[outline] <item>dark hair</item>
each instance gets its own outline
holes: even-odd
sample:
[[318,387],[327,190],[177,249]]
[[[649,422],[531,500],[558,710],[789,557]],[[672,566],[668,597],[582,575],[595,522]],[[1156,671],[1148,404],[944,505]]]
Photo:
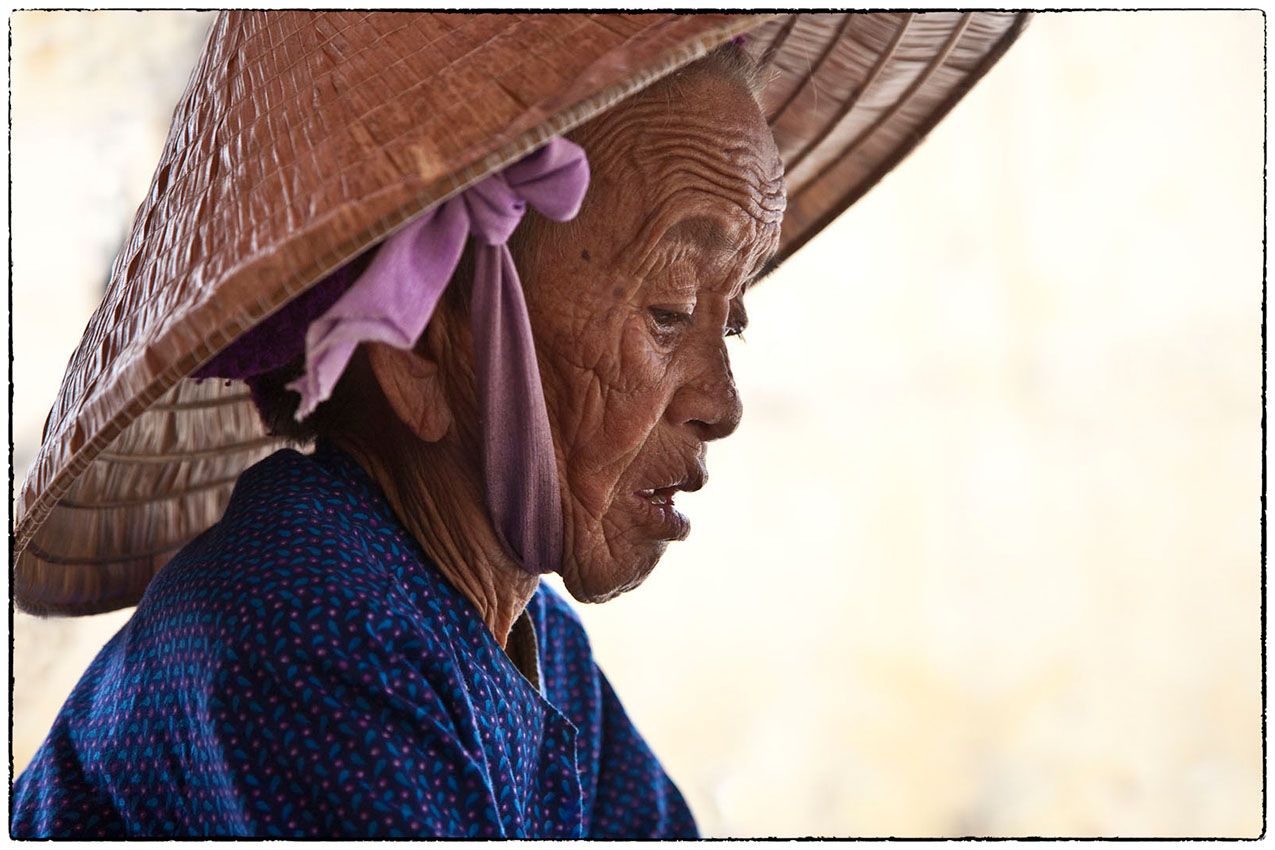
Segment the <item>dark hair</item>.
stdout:
[[[268,433],[298,444],[304,444],[330,431],[331,425],[342,417],[349,393],[343,391],[345,375],[339,380],[330,398],[318,405],[314,412],[299,422],[294,418],[300,403],[300,395],[285,386],[300,376],[304,369],[304,354],[274,371],[249,379],[253,400]],[[680,68],[668,78],[673,79],[700,72],[716,73],[740,82],[758,102],[768,82],[768,72],[756,64],[737,40],[722,44],[699,59]],[[467,243],[451,281],[444,291],[440,307],[467,315],[474,271],[472,243]],[[520,226],[509,242],[515,256],[528,228]]]

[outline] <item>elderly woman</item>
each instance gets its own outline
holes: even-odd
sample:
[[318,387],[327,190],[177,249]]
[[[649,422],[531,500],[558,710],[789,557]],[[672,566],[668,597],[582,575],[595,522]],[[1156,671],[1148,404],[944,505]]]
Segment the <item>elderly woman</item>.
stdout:
[[[83,614],[141,600],[133,617],[92,663],[15,789],[12,828],[17,836],[326,836],[695,837],[687,803],[634,727],[593,658],[580,620],[538,577],[553,570],[578,601],[603,601],[641,584],[669,544],[690,532],[675,497],[704,485],[706,446],[736,429],[742,411],[729,366],[729,339],[744,330],[746,289],[907,150],[900,128],[922,133],[1010,42],[1023,22],[1010,16],[949,16],[942,39],[930,25],[912,33],[929,66],[900,58],[911,16],[853,16],[462,19],[455,16],[230,13],[219,19],[181,106],[151,194],[68,376],[20,510],[17,598],[29,610]],[[439,121],[413,135],[410,74],[429,75],[446,102],[467,109],[485,144],[459,157]],[[813,85],[827,89],[831,123],[780,132],[784,117]],[[805,208],[786,239],[784,165],[804,167]],[[516,90],[496,72],[524,55],[545,63],[540,81]],[[852,133],[845,126],[875,79],[893,81],[868,122]],[[316,449],[275,451],[237,476],[235,446],[269,450],[281,438]],[[245,381],[261,421],[244,420],[234,381]],[[904,118],[901,104],[939,75],[946,79]],[[237,236],[205,225],[230,221],[247,229]],[[894,141],[859,148],[883,127]],[[935,75],[960,41],[961,62]],[[242,214],[218,219],[218,197]],[[253,174],[236,157],[274,164]]]

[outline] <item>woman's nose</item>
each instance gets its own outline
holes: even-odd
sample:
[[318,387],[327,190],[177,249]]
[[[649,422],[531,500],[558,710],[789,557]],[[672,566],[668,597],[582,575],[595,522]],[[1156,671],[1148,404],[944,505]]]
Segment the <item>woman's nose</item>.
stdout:
[[705,353],[703,360],[690,369],[685,381],[675,394],[667,412],[675,425],[691,428],[700,440],[709,441],[726,437],[736,430],[742,416],[742,405],[730,368],[729,357],[723,341],[719,341],[714,351]]

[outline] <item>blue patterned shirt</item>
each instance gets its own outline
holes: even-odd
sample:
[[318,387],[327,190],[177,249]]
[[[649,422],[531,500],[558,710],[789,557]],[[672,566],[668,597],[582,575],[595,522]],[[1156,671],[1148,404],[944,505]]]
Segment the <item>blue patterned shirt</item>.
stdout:
[[574,611],[543,582],[525,611],[532,652],[530,678],[501,649],[471,603],[447,582],[394,516],[380,491],[356,462],[332,446],[321,446],[313,456],[282,450],[243,473],[221,521],[192,542],[156,575],[132,618],[96,657],[58,715],[50,734],[13,788],[13,836],[281,836],[696,837],[696,827],[685,801],[631,722],[592,656],[587,637]]

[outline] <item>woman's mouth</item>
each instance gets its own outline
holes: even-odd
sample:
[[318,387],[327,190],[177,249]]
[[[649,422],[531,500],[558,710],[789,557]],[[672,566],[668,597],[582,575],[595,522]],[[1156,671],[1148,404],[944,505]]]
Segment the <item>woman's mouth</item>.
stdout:
[[640,490],[634,494],[648,522],[643,524],[649,524],[657,528],[659,538],[666,540],[682,540],[689,534],[690,523],[687,517],[674,507],[674,496],[681,488],[674,486]]

